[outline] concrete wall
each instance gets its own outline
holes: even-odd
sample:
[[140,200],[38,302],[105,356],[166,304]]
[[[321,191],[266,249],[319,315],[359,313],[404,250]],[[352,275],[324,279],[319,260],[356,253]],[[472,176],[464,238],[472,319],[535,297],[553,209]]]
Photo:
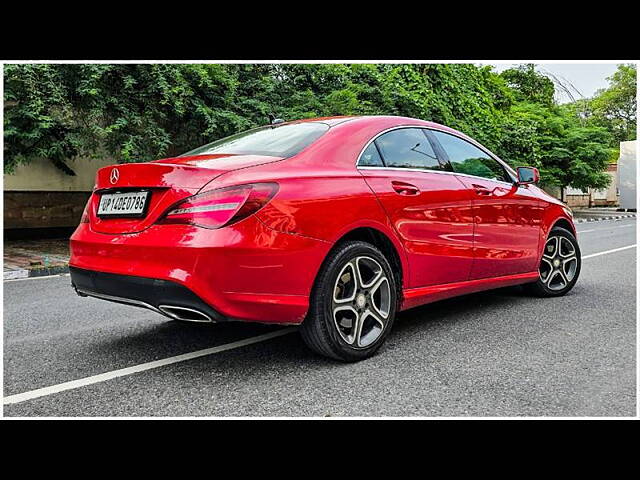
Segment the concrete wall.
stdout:
[[14,174],[4,174],[4,229],[67,227],[77,226],[86,203],[94,186],[96,172],[99,168],[115,163],[111,158],[103,159],[78,159],[67,163],[76,172],[76,176],[66,175],[47,160],[36,160],[26,165],[18,166]]
[[[607,172],[611,179],[610,183],[608,188],[600,190],[590,189],[583,191],[579,189],[568,187],[565,190],[565,201],[569,207],[586,207],[607,206],[609,207],[618,206],[618,172],[617,174],[618,165],[614,163],[608,165]],[[559,188],[552,194],[557,198],[561,198]]]
[[82,213],[91,192],[64,192],[28,191],[4,191],[4,229],[33,228],[75,227],[79,224]]
[[606,173],[610,176],[611,180],[608,188],[606,189],[592,191],[592,204],[595,206],[618,206],[618,197],[617,164],[609,164],[608,168]]
[[106,158],[104,159],[79,159],[67,162],[71,169],[75,171],[76,176],[67,175],[57,168],[49,161],[45,159],[34,160],[28,164],[18,166],[14,174],[4,174],[4,191],[76,191],[89,192],[93,189],[96,173],[99,168],[116,163],[112,159]]

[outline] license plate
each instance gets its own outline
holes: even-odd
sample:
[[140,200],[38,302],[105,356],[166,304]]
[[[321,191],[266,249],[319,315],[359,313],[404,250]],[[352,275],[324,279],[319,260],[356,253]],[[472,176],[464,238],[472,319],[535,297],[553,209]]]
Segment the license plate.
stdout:
[[146,191],[140,191],[136,192],[127,192],[102,195],[100,201],[97,214],[101,217],[143,217],[145,214],[150,192]]

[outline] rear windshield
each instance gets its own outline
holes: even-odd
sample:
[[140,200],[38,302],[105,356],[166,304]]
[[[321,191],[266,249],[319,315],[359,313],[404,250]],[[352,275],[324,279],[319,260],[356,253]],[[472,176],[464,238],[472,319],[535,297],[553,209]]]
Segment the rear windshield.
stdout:
[[262,155],[284,157],[294,156],[329,130],[329,126],[323,123],[298,123],[278,126],[267,126],[246,131],[221,139],[183,154],[182,156],[216,154],[223,154]]

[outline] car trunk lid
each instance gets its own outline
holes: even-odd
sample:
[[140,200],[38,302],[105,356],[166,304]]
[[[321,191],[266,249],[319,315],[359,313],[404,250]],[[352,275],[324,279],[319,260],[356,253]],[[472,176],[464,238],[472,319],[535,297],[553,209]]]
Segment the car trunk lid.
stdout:
[[[94,231],[113,234],[134,233],[141,231],[153,224],[171,205],[187,197],[195,194],[211,181],[223,174],[231,171],[281,160],[282,157],[251,155],[238,155],[216,154],[170,158],[146,163],[135,163],[116,165],[102,168],[97,172],[95,189],[90,201],[89,207],[91,227]],[[137,217],[111,216],[97,215],[101,198],[107,194],[149,191],[147,203],[143,216]]]

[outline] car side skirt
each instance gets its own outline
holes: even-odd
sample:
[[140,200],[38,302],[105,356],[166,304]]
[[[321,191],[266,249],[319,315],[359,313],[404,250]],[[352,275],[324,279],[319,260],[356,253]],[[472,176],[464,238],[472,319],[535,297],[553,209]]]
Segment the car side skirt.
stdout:
[[437,301],[462,295],[498,288],[516,285],[534,282],[539,278],[539,273],[537,270],[533,272],[523,273],[499,277],[486,278],[468,281],[422,287],[403,290],[403,299],[400,310],[404,310]]

